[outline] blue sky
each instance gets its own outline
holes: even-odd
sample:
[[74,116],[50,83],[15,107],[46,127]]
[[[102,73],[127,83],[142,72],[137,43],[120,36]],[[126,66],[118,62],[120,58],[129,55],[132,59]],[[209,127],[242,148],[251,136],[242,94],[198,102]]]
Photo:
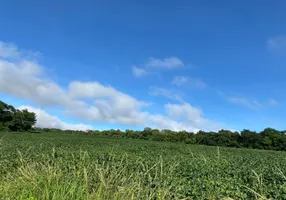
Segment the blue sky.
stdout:
[[213,1],[209,0],[195,1],[44,1],[27,0],[23,1],[0,1],[0,98],[17,107],[30,109],[38,113],[38,126],[85,129],[90,128],[101,129],[118,128],[141,129],[146,126],[162,129],[186,130],[195,131],[199,129],[212,130],[223,128],[237,130],[246,128],[259,131],[266,127],[285,129],[286,110],[285,99],[286,81],[284,77],[286,73],[286,2],[282,0],[245,1]]

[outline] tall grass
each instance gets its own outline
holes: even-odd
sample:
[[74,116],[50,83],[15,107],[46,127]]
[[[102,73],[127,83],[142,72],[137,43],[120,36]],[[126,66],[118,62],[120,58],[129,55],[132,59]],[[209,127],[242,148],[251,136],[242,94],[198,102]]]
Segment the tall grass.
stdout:
[[19,166],[16,171],[7,174],[1,182],[0,189],[0,199],[51,199],[55,200],[64,199],[68,200],[73,199],[174,199],[179,198],[176,194],[176,188],[171,179],[175,176],[174,172],[178,164],[169,165],[168,168],[164,168],[163,159],[159,157],[157,162],[152,165],[147,164],[143,159],[138,159],[134,162],[129,161],[128,155],[117,157],[105,154],[97,159],[91,159],[89,153],[81,151],[77,154],[71,154],[69,163],[66,159],[56,158],[56,152],[54,149],[51,154],[42,154],[44,159],[40,162],[30,162],[26,160],[20,151],[18,158]]

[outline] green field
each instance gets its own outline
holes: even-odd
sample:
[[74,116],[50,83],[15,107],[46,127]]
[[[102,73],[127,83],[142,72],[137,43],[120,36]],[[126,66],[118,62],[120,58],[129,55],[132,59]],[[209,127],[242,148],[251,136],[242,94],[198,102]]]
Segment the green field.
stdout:
[[222,199],[226,198],[239,199],[286,199],[286,152],[253,150],[249,149],[221,148],[206,146],[200,146],[177,143],[171,143],[109,137],[97,137],[81,135],[71,135],[44,133],[39,134],[23,133],[0,133],[0,199],[40,199],[52,199],[56,200],[65,199],[163,199]]

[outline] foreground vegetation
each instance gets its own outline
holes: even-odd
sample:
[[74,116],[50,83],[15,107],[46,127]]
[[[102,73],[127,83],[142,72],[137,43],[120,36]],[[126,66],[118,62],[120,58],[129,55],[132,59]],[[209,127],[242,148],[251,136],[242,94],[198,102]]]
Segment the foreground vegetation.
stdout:
[[28,133],[0,133],[1,138],[0,151],[0,199],[56,199],[148,199],[221,199],[225,198],[240,199],[286,199],[286,152],[230,148],[223,148],[176,143],[126,139],[99,136],[95,137],[80,135],[73,135],[49,133],[34,134]]

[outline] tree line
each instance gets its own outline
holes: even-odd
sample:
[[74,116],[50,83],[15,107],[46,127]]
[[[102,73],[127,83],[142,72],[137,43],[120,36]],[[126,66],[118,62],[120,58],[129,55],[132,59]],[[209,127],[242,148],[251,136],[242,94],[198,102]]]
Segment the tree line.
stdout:
[[44,132],[70,134],[76,134],[96,136],[108,136],[124,138],[140,139],[158,141],[179,142],[189,144],[194,144],[214,146],[234,147],[239,148],[249,148],[256,149],[275,150],[286,151],[286,131],[279,131],[275,129],[271,128],[267,128],[260,132],[251,131],[246,129],[240,132],[233,132],[229,130],[221,130],[217,132],[210,132],[200,131],[196,133],[189,132],[185,131],[181,131],[177,132],[170,130],[164,130],[152,129],[147,127],[142,131],[127,130],[123,131],[119,130],[120,129],[114,130],[115,129],[101,131],[97,130],[79,131],[71,130],[49,129],[50,128],[37,129],[36,128],[37,132]]
[[281,131],[271,128],[267,128],[260,132],[257,132],[245,129],[240,132],[227,130],[221,130],[217,132],[210,132],[200,131],[195,134],[191,132],[183,131],[176,132],[171,130],[160,130],[147,127],[140,131],[128,130],[124,131],[111,129],[112,130],[105,130],[101,131],[97,130],[79,131],[71,130],[64,130],[48,128],[39,128],[33,127],[36,122],[36,117],[35,113],[29,112],[26,110],[21,111],[16,109],[12,106],[0,101],[0,130],[13,131],[25,131],[29,130],[37,133],[46,132],[64,134],[76,134],[96,136],[109,136],[125,138],[140,139],[158,141],[180,142],[182,143],[229,147],[262,149],[269,150],[279,150],[286,151],[286,131]]

